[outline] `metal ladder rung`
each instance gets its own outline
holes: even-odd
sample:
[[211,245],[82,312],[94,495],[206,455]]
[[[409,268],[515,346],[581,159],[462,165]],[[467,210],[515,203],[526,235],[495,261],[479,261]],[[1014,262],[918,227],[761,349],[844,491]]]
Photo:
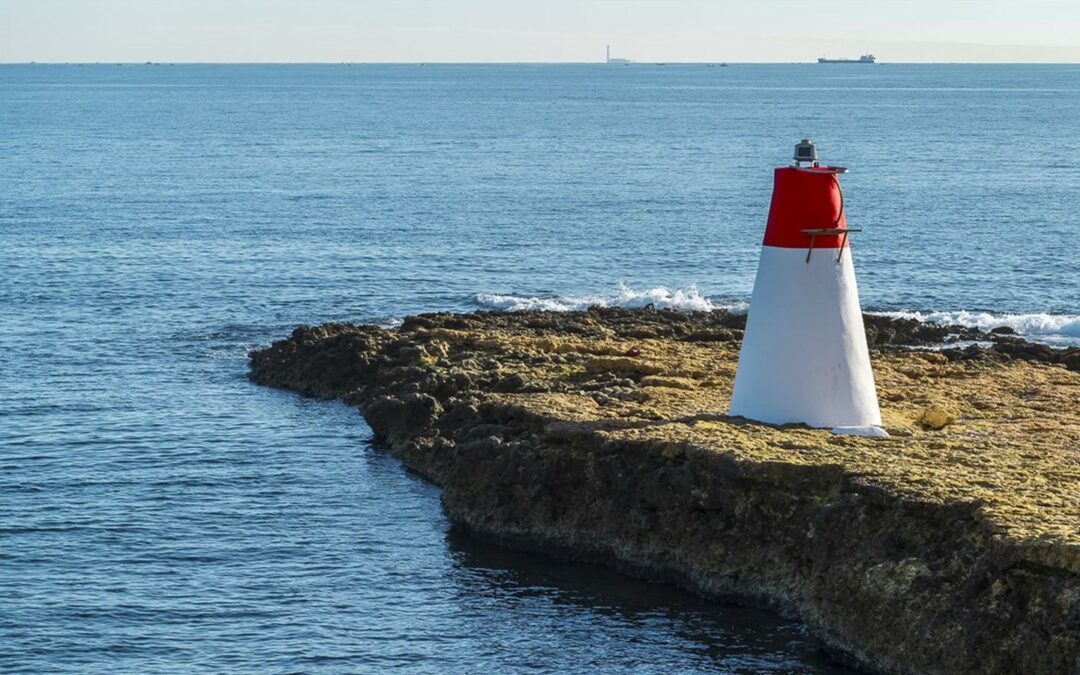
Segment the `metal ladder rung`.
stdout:
[[841,244],[836,259],[837,264],[841,260],[843,251],[846,246],[848,238],[848,234],[852,232],[861,232],[862,228],[825,228],[823,229],[809,229],[801,230],[802,234],[810,236],[810,242],[805,260],[807,264],[809,263],[817,236],[822,235],[842,235]]

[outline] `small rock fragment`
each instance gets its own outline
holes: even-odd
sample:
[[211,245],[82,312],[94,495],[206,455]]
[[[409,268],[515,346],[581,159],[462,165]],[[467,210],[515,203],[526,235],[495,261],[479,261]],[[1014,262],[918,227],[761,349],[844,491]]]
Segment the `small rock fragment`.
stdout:
[[957,416],[955,412],[940,405],[932,405],[922,411],[916,420],[918,423],[930,429],[939,430],[947,426],[955,423]]

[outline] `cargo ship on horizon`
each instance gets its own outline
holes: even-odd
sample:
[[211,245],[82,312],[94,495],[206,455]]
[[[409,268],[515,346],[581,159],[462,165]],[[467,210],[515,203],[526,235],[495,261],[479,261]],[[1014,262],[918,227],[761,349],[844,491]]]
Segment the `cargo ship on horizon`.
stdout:
[[861,63],[872,64],[876,63],[876,58],[871,54],[865,54],[856,59],[831,59],[823,57],[818,58],[818,63],[826,63],[830,64],[841,63]]

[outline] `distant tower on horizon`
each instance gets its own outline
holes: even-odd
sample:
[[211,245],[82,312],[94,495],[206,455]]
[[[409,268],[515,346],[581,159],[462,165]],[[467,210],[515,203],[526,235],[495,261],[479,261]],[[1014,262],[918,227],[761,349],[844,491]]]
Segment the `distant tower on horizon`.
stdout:
[[605,63],[609,64],[618,65],[626,65],[630,63],[630,59],[620,58],[613,58],[611,55],[611,49],[610,45],[606,45],[606,52]]

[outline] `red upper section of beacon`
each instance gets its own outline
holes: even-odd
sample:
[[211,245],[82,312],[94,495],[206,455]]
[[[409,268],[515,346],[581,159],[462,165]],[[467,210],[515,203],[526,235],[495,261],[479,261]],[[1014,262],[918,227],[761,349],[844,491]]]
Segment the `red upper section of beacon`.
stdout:
[[[775,169],[773,194],[763,244],[767,246],[789,248],[809,248],[811,236],[802,233],[803,230],[820,229],[847,229],[842,209],[842,200],[838,180],[834,172],[826,168],[806,168],[782,167]],[[814,241],[814,248],[840,248],[843,235],[817,235]]]

